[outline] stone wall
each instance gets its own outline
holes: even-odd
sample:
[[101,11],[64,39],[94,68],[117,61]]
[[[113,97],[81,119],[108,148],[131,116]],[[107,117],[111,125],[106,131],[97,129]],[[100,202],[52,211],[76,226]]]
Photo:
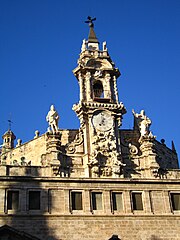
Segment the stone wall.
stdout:
[[[171,206],[170,193],[180,193],[180,187],[178,181],[162,180],[153,181],[123,180],[107,180],[73,179],[69,180],[54,178],[49,179],[45,178],[38,179],[20,178],[2,178],[0,190],[0,225],[6,224],[19,230],[24,231],[43,240],[61,240],[70,239],[74,240],[81,239],[101,240],[108,239],[114,234],[118,235],[123,240],[163,240],[167,239],[178,240],[180,233],[179,225],[180,219],[180,211],[173,211]],[[19,209],[15,211],[11,210],[7,210],[7,203],[6,199],[8,190],[18,190],[20,193],[20,204]],[[28,191],[33,189],[37,191],[41,191],[41,206],[40,210],[28,210]],[[123,193],[123,208],[119,211],[112,211],[111,191]],[[71,195],[71,191],[78,191],[82,192],[83,201],[83,206],[82,210],[72,210]],[[102,192],[103,199],[102,210],[92,210],[91,192]],[[143,210],[133,210],[131,192],[142,192]]]
[[79,239],[102,240],[107,240],[114,234],[118,235],[120,239],[125,240],[179,240],[180,232],[179,224],[180,220],[180,216],[115,216],[111,217],[101,216],[67,216],[63,217],[53,216],[54,217],[46,216],[32,216],[30,217],[26,216],[22,218],[17,216],[15,217],[11,216],[7,217],[2,217],[1,215],[0,224],[1,225],[7,224],[19,230],[26,232],[43,240],[66,240],[70,239],[75,240]]
[[[1,164],[6,165],[24,166],[23,165],[39,166],[43,165],[42,160],[43,162],[43,155],[45,156],[47,153],[46,143],[47,141],[47,136],[48,135],[44,134],[43,135],[36,137],[33,139],[25,143],[23,143],[10,150],[8,148],[7,152],[3,152],[0,159],[1,159]],[[64,146],[68,146],[74,139],[78,131],[79,130],[61,130],[61,145]]]

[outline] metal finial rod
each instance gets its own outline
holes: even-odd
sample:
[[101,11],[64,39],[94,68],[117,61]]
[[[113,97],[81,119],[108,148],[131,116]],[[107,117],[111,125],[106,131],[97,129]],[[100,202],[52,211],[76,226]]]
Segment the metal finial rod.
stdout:
[[11,129],[12,123],[13,123],[11,119],[12,119],[11,114],[10,112],[8,122],[8,127],[10,131]]
[[13,122],[10,120],[8,120],[8,127],[10,131],[11,129],[11,127]]
[[95,19],[97,18],[91,18],[89,15],[87,18],[88,20],[84,22],[89,24],[89,27],[94,27],[94,25],[93,21],[97,20]]

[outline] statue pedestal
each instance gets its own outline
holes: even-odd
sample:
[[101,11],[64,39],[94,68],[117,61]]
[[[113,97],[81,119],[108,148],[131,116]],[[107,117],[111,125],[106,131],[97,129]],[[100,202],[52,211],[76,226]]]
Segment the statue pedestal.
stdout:
[[58,132],[55,134],[47,132],[46,135],[46,151],[48,155],[49,163],[50,164],[57,164],[57,160],[59,163],[59,156],[61,149],[61,134],[62,133]]
[[[151,173],[155,170],[159,168],[159,165],[156,160],[157,156],[157,155],[154,148],[154,144],[155,136],[151,135],[153,134],[148,134],[150,135],[141,136],[139,140],[140,145],[140,149],[142,153],[142,160],[140,160],[144,162],[144,164],[142,164],[146,172],[147,169],[147,173],[148,177],[152,177],[152,175]],[[152,171],[149,171],[150,170]]]

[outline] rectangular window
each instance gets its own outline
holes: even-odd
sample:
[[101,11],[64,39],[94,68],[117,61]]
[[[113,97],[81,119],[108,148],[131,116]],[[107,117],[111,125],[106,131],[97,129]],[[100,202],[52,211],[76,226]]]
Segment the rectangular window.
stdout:
[[142,195],[142,193],[132,193],[132,206],[133,210],[143,210]]
[[29,191],[29,210],[40,210],[40,191]]
[[18,210],[19,206],[19,191],[16,191],[10,190],[8,191],[7,192],[7,210]]
[[92,210],[102,210],[102,193],[100,192],[92,192]]
[[171,200],[172,210],[180,210],[180,193],[171,193],[170,196],[171,196]]
[[82,192],[71,192],[72,207],[72,210],[82,210],[83,209],[82,204]]
[[115,211],[122,211],[123,209],[122,197],[122,193],[114,192],[112,192],[112,209]]

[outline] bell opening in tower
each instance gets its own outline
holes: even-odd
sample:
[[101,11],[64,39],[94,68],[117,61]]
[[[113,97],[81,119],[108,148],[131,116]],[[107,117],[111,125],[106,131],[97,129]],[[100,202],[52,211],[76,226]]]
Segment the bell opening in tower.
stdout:
[[98,80],[94,82],[93,87],[93,100],[100,102],[110,102],[110,99],[109,98],[105,98],[104,90],[102,82],[99,80]]

